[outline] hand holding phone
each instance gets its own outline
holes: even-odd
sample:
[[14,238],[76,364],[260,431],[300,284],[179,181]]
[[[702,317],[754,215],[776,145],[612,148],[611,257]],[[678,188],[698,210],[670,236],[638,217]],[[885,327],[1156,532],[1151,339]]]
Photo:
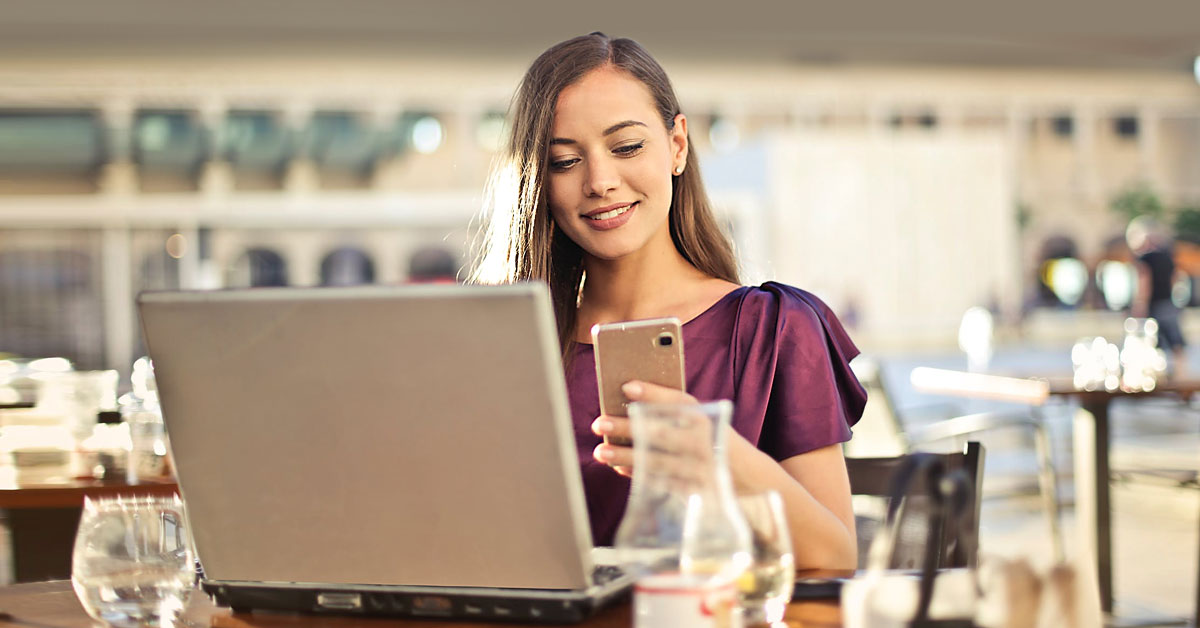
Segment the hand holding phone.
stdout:
[[[681,325],[676,317],[595,325],[592,331],[601,414],[626,418],[628,401],[620,387],[629,381],[636,380],[684,391],[685,379]],[[606,437],[604,442],[629,447],[631,441]]]

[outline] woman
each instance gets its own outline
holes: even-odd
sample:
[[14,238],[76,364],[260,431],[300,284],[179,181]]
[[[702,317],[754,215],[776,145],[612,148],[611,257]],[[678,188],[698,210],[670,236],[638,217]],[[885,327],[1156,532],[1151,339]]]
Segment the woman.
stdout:
[[598,323],[671,316],[682,319],[689,394],[632,381],[622,389],[631,401],[683,401],[731,399],[736,407],[729,449],[732,476],[738,491],[777,490],[784,499],[798,567],[854,568],[856,561],[855,531],[846,470],[840,447],[862,412],[866,395],[846,364],[858,352],[830,310],[811,294],[773,282],[759,287],[739,286],[731,245],[715,223],[690,146],[685,118],[663,69],[638,43],[594,33],[560,43],[543,53],[528,70],[512,104],[512,127],[506,157],[491,181],[492,214],[476,279],[480,281],[543,280],[549,284],[559,326],[575,430],[594,538],[598,545],[611,544],[627,500],[632,449],[603,443],[602,436],[630,437],[629,420],[600,414],[589,328]]

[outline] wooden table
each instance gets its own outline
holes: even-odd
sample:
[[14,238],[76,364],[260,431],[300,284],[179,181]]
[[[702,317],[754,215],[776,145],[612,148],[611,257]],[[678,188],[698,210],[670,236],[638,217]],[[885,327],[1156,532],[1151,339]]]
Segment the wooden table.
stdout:
[[148,481],[133,485],[122,481],[101,481],[89,479],[66,479],[36,483],[21,482],[13,478],[13,474],[0,474],[0,507],[9,530],[14,577],[17,582],[28,582],[68,578],[75,534],[85,497],[110,497],[120,495],[153,496],[168,496],[177,493],[177,485],[172,481]]
[[[218,628],[276,628],[293,627],[346,628],[365,625],[384,627],[391,626],[406,628],[494,628],[504,626],[519,628],[519,624],[464,623],[435,620],[366,619],[357,617],[315,616],[275,614],[246,614],[232,615],[228,609],[214,607],[205,595],[197,591],[185,612],[182,624],[188,626],[210,626]],[[34,626],[41,628],[91,628],[94,624],[81,607],[68,581],[41,582],[0,588],[0,610],[7,616],[0,616],[0,627],[28,628]],[[785,618],[786,625],[793,628],[837,628],[841,626],[841,614],[837,599],[797,602],[789,605]],[[584,628],[615,628],[632,626],[631,607],[626,603],[605,610],[589,621],[576,625]]]

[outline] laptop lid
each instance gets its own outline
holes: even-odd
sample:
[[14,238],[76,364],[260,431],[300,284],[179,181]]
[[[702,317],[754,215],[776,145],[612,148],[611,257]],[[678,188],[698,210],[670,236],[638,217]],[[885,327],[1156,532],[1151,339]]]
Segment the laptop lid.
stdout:
[[144,293],[138,302],[182,493],[187,505],[198,554],[209,580],[560,589],[584,589],[590,584],[591,541],[550,298],[542,284],[489,287],[441,286],[329,288]]

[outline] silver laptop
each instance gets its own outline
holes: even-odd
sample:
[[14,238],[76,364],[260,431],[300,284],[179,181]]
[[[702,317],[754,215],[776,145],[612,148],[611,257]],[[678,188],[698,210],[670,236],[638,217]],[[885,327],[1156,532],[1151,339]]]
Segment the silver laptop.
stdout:
[[220,603],[241,611],[257,609],[561,622],[579,621],[627,591],[632,581],[594,558],[551,303],[544,285],[527,284],[497,287],[433,286],[289,289],[143,293],[138,301],[147,347],[154,364],[163,411],[203,573],[203,588]]

